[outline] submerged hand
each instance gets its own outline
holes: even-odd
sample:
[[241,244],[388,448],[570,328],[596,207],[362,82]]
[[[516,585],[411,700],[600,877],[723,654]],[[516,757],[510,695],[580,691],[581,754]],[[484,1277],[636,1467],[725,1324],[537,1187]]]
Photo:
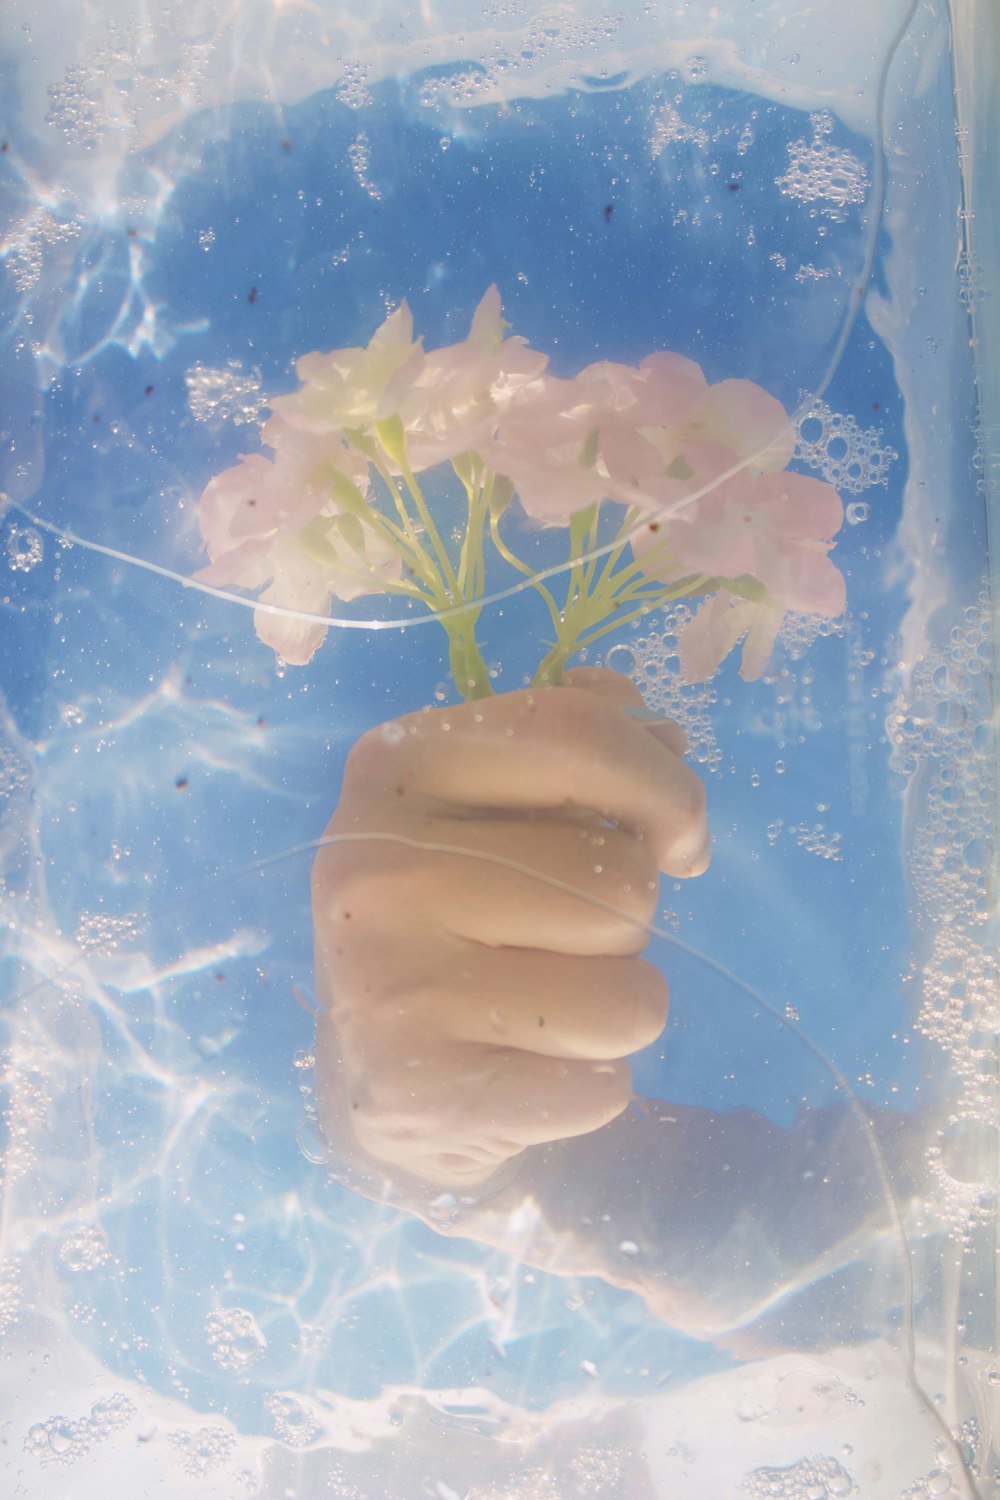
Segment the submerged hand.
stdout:
[[313,869],[313,898],[318,988],[323,1006],[318,1028],[316,1082],[321,1121],[331,1142],[426,1183],[459,1188],[479,1183],[528,1146],[593,1132],[621,1114],[631,1097],[628,1055],[653,1041],[666,1022],[667,986],[657,970],[639,957],[656,909],[659,872],[681,877],[700,873],[708,863],[703,787],[681,758],[684,737],[675,724],[641,725],[622,710],[643,703],[633,684],[611,671],[577,668],[558,688],[519,692],[393,720],[365,734],[348,757],[342,796]]

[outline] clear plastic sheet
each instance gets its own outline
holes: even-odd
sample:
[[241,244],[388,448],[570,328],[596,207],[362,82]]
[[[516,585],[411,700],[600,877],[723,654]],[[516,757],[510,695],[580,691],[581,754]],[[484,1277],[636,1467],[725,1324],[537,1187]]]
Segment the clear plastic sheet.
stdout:
[[[995,1495],[993,1278],[997,1134],[995,613],[996,204],[986,170],[997,22],[985,4],[688,4],[619,15],[591,6],[386,7],[363,21],[333,7],[204,4],[92,6],[8,7],[3,20],[0,618],[0,1058],[3,1090],[0,1327],[4,1492],[37,1500],[107,1492],[449,1500]],[[783,404],[794,426],[793,471],[836,486],[846,511],[832,556],[847,582],[843,616],[789,615],[763,677],[740,681],[738,653],[704,684],[679,679],[685,601],[609,631],[585,658],[631,678],[652,717],[678,719],[707,794],[713,861],[696,879],[662,877],[645,950],[672,990],[664,1034],[630,1058],[635,1100],[612,1125],[529,1149],[482,1186],[454,1192],[381,1169],[354,1139],[338,1057],[314,1033],[325,977],[315,971],[310,876],[352,746],[372,728],[429,707],[434,726],[458,711],[444,632],[426,609],[384,594],[333,602],[326,639],[307,666],[286,665],[255,635],[252,592],[195,580],[206,564],[197,501],[211,478],[260,448],[270,401],[295,390],[294,362],[310,351],[363,345],[405,298],[428,348],[459,341],[491,284],[511,327],[561,376],[665,349],[698,362],[708,381],[752,380]],[[362,820],[336,849],[377,851],[386,903],[405,858],[417,894],[452,860],[456,891],[490,876],[501,900],[543,906],[559,883],[519,861],[397,838]],[[498,564],[484,578],[478,633],[494,693],[525,692],[549,625],[536,590]],[[565,534],[516,517],[503,522],[535,580],[566,586]],[[614,910],[589,875],[568,883],[596,931]],[[375,901],[382,950],[392,947],[396,910]],[[623,757],[645,720],[619,725]]]

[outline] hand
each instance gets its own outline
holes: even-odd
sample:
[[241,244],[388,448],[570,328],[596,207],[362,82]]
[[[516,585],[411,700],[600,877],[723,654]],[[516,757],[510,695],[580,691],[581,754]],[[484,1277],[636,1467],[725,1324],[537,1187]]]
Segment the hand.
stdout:
[[626,1056],[653,1042],[667,1019],[667,985],[655,967],[640,958],[657,905],[659,873],[689,877],[707,868],[708,844],[703,786],[683,761],[684,736],[675,724],[642,724],[622,710],[643,705],[631,682],[605,669],[575,669],[558,688],[524,691],[399,718],[366,733],[348,756],[341,799],[315,863],[313,885],[317,983],[323,1009],[318,1025],[316,1080],[321,1123],[335,1147],[427,1184],[461,1189],[486,1181],[500,1165],[528,1147],[597,1130],[622,1113],[632,1095]]

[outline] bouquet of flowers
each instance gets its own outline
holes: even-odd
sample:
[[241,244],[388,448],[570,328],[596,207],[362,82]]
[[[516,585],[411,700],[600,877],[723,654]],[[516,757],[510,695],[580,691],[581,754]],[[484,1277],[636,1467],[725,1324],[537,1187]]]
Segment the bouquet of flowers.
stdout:
[[[605,361],[590,365],[570,380],[547,373],[548,359],[508,332],[495,286],[480,301],[465,341],[428,352],[413,334],[412,316],[405,302],[377,330],[367,347],[307,354],[297,362],[298,390],[274,399],[260,437],[273,456],[251,453],[210,481],[199,502],[199,522],[211,562],[197,576],[213,585],[259,590],[256,633],[289,663],[306,664],[323,641],[331,601],[375,593],[399,595],[437,616],[448,635],[451,672],[462,698],[486,697],[493,689],[476,635],[490,554],[537,590],[549,613],[552,634],[534,681],[555,684],[572,654],[625,623],[678,598],[703,598],[680,641],[681,670],[689,683],[707,679],[741,640],[743,678],[761,676],[787,611],[837,617],[845,606],[845,580],[828,556],[844,515],[838,494],[827,483],[787,470],[795,449],[795,427],[779,402],[748,379],[709,383],[696,362],[675,353],[650,353],[637,367]],[[566,563],[541,575],[514,552],[506,520],[515,506],[540,526],[569,532]],[[445,530],[431,474],[447,475],[462,510],[462,523]]]

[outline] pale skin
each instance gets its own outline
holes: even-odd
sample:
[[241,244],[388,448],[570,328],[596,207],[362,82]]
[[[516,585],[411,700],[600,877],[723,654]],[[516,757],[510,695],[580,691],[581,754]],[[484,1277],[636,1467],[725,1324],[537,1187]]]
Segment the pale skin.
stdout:
[[[577,669],[557,689],[523,692],[403,718],[366,734],[349,756],[341,801],[326,834],[380,833],[392,839],[327,844],[317,858],[313,883],[319,973],[333,977],[320,1023],[320,1049],[326,1051],[335,1027],[350,1093],[353,1131],[371,1158],[440,1187],[460,1189],[479,1184],[528,1146],[595,1131],[622,1113],[632,1093],[627,1056],[655,1040],[667,1018],[667,988],[658,970],[640,958],[656,908],[659,875],[698,875],[709,861],[703,785],[683,761],[684,735],[674,724],[644,725],[621,711],[643,707],[640,693],[627,679],[603,669]],[[475,858],[392,842],[399,838],[473,852]]]
[[[313,899],[318,997],[316,1084],[320,1120],[333,1155],[362,1173],[361,1191],[390,1197],[445,1232],[464,1234],[511,1251],[523,1262],[570,1274],[593,1274],[638,1292],[667,1322],[713,1336],[747,1322],[816,1275],[856,1260],[885,1214],[884,1200],[856,1120],[813,1115],[788,1132],[747,1111],[728,1116],[679,1106],[636,1109],[627,1057],[657,1039],[667,1018],[667,984],[641,955],[657,908],[660,876],[697,877],[710,863],[704,788],[684,759],[684,734],[674,723],[641,721],[642,697],[630,681],[606,669],[567,671],[561,685],[408,715],[371,730],[353,747],[346,766],[341,797],[314,865]],[[461,1207],[454,1218],[439,1211],[442,1193]]]

